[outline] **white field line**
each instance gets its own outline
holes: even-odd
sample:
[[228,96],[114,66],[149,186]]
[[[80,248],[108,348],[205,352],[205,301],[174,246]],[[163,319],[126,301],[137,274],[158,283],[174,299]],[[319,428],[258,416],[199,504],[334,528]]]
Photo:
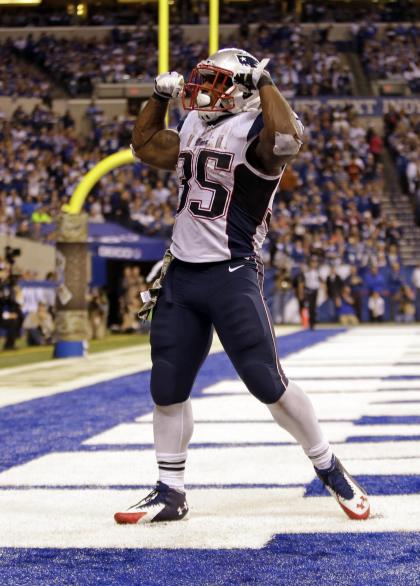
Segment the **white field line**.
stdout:
[[356,533],[414,531],[420,530],[420,498],[414,495],[373,497],[371,507],[373,517],[367,521],[350,521],[331,497],[315,497],[303,498],[303,488],[278,489],[255,489],[227,490],[209,489],[188,491],[190,514],[187,520],[176,523],[129,526],[117,526],[113,521],[113,514],[137,502],[141,496],[138,491],[114,491],[96,490],[86,491],[42,490],[10,491],[2,494],[2,530],[0,534],[0,547],[106,548],[165,549],[187,548],[202,549],[220,549],[263,548],[275,534],[296,533]]

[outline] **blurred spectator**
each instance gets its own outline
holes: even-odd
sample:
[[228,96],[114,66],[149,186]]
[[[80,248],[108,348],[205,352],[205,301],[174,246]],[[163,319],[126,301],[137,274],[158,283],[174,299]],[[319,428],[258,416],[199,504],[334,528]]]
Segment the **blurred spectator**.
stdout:
[[415,292],[415,303],[416,311],[415,313],[416,321],[420,321],[420,263],[419,261],[413,271],[412,278],[412,284],[414,288]]
[[354,304],[355,313],[360,323],[362,316],[362,295],[363,281],[358,272],[358,268],[354,265],[350,265],[350,274],[345,280],[344,284],[350,287],[350,291],[352,299]]
[[338,308],[340,307],[340,303],[343,285],[343,281],[336,271],[336,269],[333,265],[330,269],[328,276],[326,280],[326,284],[328,299],[332,307],[334,316],[336,321],[338,317]]
[[390,245],[398,246],[399,243],[403,235],[403,232],[398,220],[395,218],[391,218],[387,228],[386,229],[386,237]]
[[384,121],[386,132],[385,139],[395,160],[399,174],[402,187],[404,191],[414,197],[420,190],[420,114],[409,114],[403,111],[390,110],[392,111],[385,115]]
[[304,277],[305,293],[305,304],[309,313],[309,324],[311,329],[314,329],[317,321],[317,297],[322,283],[317,259],[313,257],[309,260],[309,265],[303,273]]
[[309,327],[309,313],[305,298],[305,285],[304,268],[303,264],[299,269],[293,280],[293,286],[298,303],[299,309],[300,318],[302,326],[306,328]]
[[292,281],[290,272],[286,266],[280,266],[276,272],[274,280],[274,290],[272,296],[272,312],[274,323],[279,324],[285,323],[285,313],[286,303],[289,297],[289,293],[292,288]]
[[32,232],[31,226],[28,220],[24,220],[18,224],[15,235],[18,237],[31,239],[33,235],[33,230]]
[[368,303],[368,307],[370,316],[370,322],[382,322],[384,317],[385,311],[385,303],[384,299],[380,294],[378,290],[373,290],[369,297]]
[[166,187],[165,188],[164,183],[162,180],[158,180],[155,187],[153,188],[151,194],[152,192],[153,199],[155,203],[162,204],[166,203],[167,200],[170,194],[170,190]]
[[340,324],[345,326],[350,325],[357,325],[359,321],[356,310],[356,302],[352,294],[350,285],[344,285],[342,289],[341,295],[337,302],[339,320]]
[[396,321],[401,322],[408,323],[414,321],[415,317],[415,295],[411,288],[407,284],[402,284],[398,292],[395,297],[398,303],[398,309],[396,317]]
[[121,322],[120,331],[126,333],[131,333],[139,330],[141,325],[137,316],[141,306],[139,293],[148,289],[144,278],[138,265],[124,267],[123,277],[121,282],[119,300],[120,322]]
[[383,143],[382,139],[378,133],[371,127],[368,132],[367,137],[369,145],[369,149],[372,154],[374,158],[375,166],[380,162],[383,148]]
[[103,214],[102,211],[101,205],[99,201],[93,201],[93,202],[90,206],[89,210],[89,214],[88,221],[90,222],[97,223],[101,223],[105,222],[105,219]]
[[122,319],[120,331],[123,333],[132,333],[138,331],[140,327],[140,323],[138,317],[138,313],[141,307],[140,299],[135,298],[124,304],[122,311]]
[[23,301],[22,291],[16,282],[14,277],[9,277],[1,283],[0,290],[0,327],[5,331],[5,339],[3,347],[4,350],[14,350],[16,342],[20,336],[20,330],[22,325],[23,317],[22,309]]
[[372,265],[369,270],[366,274],[364,279],[365,285],[369,292],[371,294],[375,292],[381,294],[385,291],[385,281],[384,276],[380,273],[377,265]]
[[26,332],[27,340],[27,344],[30,346],[39,346],[53,343],[52,339],[55,328],[53,319],[45,303],[41,302],[38,305],[37,310],[29,313],[25,318],[23,323],[23,327]]
[[47,206],[40,206],[32,213],[31,220],[34,224],[48,224],[52,222],[52,219],[50,215],[47,210]]
[[403,286],[403,278],[401,274],[401,268],[398,262],[393,262],[391,266],[391,270],[388,279],[388,287],[390,298],[390,319],[393,321],[396,317],[398,312],[398,308],[400,305],[401,289]]
[[417,152],[413,152],[408,156],[408,160],[406,168],[406,174],[408,191],[410,195],[414,196],[418,192],[420,184],[420,159],[418,149]]

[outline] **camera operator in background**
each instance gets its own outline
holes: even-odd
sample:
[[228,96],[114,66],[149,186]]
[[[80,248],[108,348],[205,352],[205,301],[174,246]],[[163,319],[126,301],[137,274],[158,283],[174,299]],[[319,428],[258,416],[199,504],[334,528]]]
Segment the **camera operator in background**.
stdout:
[[23,306],[23,295],[17,281],[18,275],[13,272],[16,257],[20,255],[20,250],[11,248],[8,245],[5,250],[5,260],[0,259],[0,326],[4,333],[5,339],[3,347],[4,350],[14,350],[16,342],[20,335],[23,319],[22,304]]
[[29,313],[24,320],[23,327],[26,332],[28,346],[38,346],[50,344],[53,342],[52,337],[55,329],[53,319],[49,312],[46,304],[41,301],[38,305],[37,310]]
[[93,288],[89,297],[88,302],[89,339],[103,339],[106,335],[109,310],[109,302],[106,293],[102,290],[98,288]]

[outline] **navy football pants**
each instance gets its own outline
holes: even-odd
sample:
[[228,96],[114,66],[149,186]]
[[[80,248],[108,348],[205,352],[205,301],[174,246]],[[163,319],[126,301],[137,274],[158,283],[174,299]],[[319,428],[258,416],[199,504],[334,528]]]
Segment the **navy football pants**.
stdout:
[[262,282],[261,273],[255,259],[244,259],[215,263],[185,263],[175,259],[170,265],[152,317],[151,334],[152,362],[151,389],[153,399],[156,404],[163,406],[185,401],[189,396],[198,371],[209,351],[214,327],[233,365],[251,393],[261,401],[268,404],[276,402],[284,392],[288,381],[282,370],[277,356],[271,319],[262,296]]

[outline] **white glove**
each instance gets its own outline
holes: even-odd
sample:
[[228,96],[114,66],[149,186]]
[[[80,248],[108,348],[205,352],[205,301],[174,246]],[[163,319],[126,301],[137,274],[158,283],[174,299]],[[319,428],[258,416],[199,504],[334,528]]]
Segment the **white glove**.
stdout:
[[265,68],[270,60],[271,59],[265,58],[255,67],[250,67],[248,73],[243,73],[237,74],[234,78],[235,83],[240,86],[242,86],[248,90],[254,90],[258,88],[258,84],[262,77],[266,77],[271,80],[271,77],[269,73]]
[[156,95],[165,100],[169,100],[172,98],[177,98],[180,94],[183,88],[184,82],[183,76],[174,71],[161,74],[155,78],[155,86],[154,90]]

